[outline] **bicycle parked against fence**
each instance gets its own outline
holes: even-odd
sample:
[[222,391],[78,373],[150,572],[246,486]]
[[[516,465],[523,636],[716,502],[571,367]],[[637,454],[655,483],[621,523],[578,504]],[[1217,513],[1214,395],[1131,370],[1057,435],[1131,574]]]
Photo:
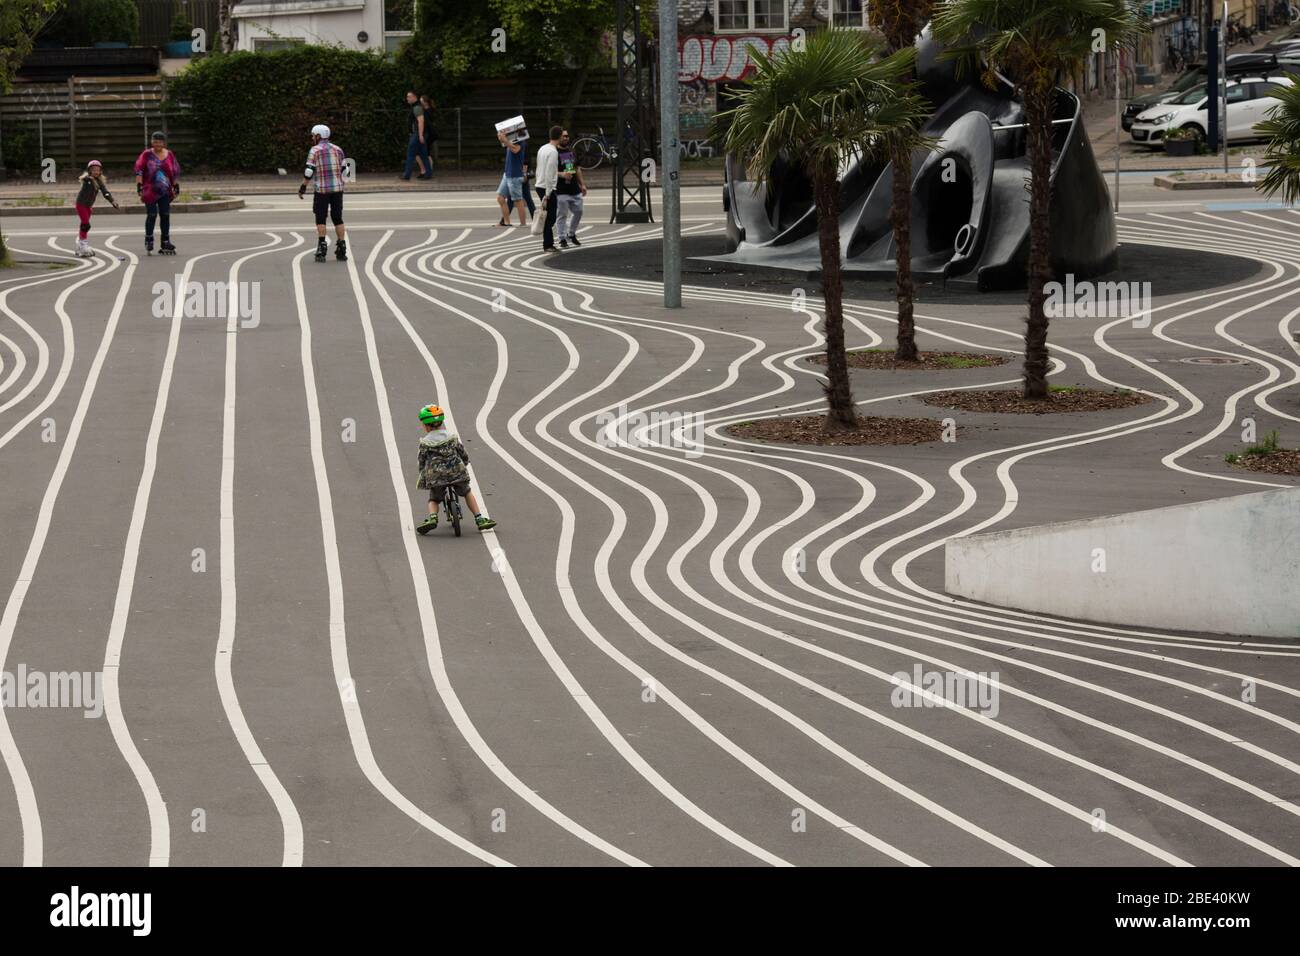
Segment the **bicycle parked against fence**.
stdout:
[[[578,166],[586,173],[598,168],[606,159],[612,164],[617,161],[618,147],[604,133],[603,127],[599,127],[597,134],[585,133],[572,145]],[[624,140],[630,142],[635,134],[629,121],[624,127]]]
[[602,126],[597,134],[585,134],[574,143],[572,148],[579,168],[586,172],[590,172],[596,169],[607,159],[611,164],[617,161],[617,147],[606,137]]

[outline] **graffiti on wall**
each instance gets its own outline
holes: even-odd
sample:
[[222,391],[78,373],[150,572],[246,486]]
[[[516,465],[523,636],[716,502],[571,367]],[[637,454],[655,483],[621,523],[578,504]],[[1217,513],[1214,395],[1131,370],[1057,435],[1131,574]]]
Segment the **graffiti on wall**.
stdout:
[[679,40],[679,97],[680,147],[682,159],[693,159],[713,157],[715,150],[708,137],[708,129],[717,111],[717,82],[740,80],[754,72],[749,49],[756,48],[765,54],[784,49],[790,45],[791,37],[724,36],[690,35]]
[[712,84],[700,79],[696,79],[679,83],[679,127],[682,138],[702,138],[707,135],[707,129],[716,111],[716,90]]
[[691,35],[679,39],[679,82],[686,83],[697,80],[710,81],[743,79],[753,69],[749,53],[751,46],[766,54],[788,48],[792,37],[741,36],[737,37],[698,35]]

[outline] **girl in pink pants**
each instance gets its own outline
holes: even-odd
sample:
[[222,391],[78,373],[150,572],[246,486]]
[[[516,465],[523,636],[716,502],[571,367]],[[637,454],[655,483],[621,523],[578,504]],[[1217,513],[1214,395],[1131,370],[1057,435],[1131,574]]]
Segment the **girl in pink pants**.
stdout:
[[102,164],[97,160],[91,160],[79,178],[80,186],[75,202],[75,206],[80,222],[79,235],[75,254],[79,257],[88,257],[93,255],[87,237],[90,227],[90,220],[95,202],[100,192],[117,209],[118,204],[109,191],[102,173]]

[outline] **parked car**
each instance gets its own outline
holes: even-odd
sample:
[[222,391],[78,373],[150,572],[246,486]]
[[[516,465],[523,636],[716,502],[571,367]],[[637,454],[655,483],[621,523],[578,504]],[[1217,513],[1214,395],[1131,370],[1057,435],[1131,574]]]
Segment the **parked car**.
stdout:
[[[1188,130],[1199,141],[1204,142],[1208,134],[1209,107],[1206,87],[1200,86],[1189,90],[1173,101],[1155,106],[1137,116],[1131,129],[1132,141],[1154,149],[1162,147],[1165,130],[1172,128]],[[1227,141],[1234,142],[1259,138],[1254,128],[1277,103],[1270,93],[1279,87],[1292,85],[1294,81],[1291,76],[1280,75],[1271,77],[1255,76],[1229,80],[1227,87]]]
[[[1229,54],[1225,66],[1229,78],[1245,76],[1266,76],[1289,72],[1300,72],[1300,49],[1293,51],[1278,51]],[[1173,101],[1197,86],[1203,86],[1206,81],[1206,68],[1202,65],[1187,68],[1167,89],[1135,97],[1129,101],[1121,118],[1123,130],[1131,130],[1137,116],[1155,106]]]

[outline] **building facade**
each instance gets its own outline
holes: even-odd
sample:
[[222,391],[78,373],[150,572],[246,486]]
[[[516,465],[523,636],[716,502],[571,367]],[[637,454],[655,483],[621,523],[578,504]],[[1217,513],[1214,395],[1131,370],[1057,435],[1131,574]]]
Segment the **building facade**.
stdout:
[[272,50],[295,44],[328,44],[356,50],[393,51],[413,33],[417,0],[244,0],[232,7],[231,15],[238,25],[238,50]]

